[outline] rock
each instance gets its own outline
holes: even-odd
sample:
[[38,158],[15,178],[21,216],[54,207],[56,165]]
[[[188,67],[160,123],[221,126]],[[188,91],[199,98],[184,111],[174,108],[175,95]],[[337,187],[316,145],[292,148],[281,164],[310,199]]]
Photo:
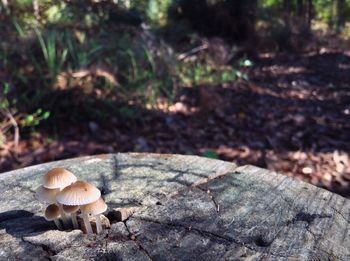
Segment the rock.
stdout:
[[[130,154],[100,155],[53,162],[0,174],[0,260],[186,260],[350,260],[350,235],[349,228],[350,206],[349,200],[324,190],[273,172],[251,166],[238,167],[231,163],[205,158],[190,156],[130,153]],[[46,221],[43,217],[44,206],[34,198],[36,188],[40,185],[42,174],[57,166],[66,168],[74,173],[79,178],[95,184],[103,193],[106,202],[110,210],[103,219],[104,232],[100,234],[85,234],[80,230],[58,231],[52,222]]]

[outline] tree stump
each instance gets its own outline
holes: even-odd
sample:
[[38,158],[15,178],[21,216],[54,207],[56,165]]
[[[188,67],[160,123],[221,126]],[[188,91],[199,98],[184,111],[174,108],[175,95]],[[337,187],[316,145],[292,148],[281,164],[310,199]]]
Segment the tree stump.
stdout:
[[[92,260],[306,260],[350,260],[350,234],[349,230],[350,208],[350,201],[342,197],[311,185],[267,170],[251,166],[238,167],[232,163],[193,156],[167,155],[130,153],[85,157],[48,163],[0,174],[0,260]],[[62,231],[57,230],[52,222],[46,221],[43,217],[44,206],[34,198],[35,190],[41,183],[41,177],[53,167],[62,167],[71,171],[78,177],[94,184],[101,190],[109,209],[106,214],[112,226],[101,234],[85,235],[80,230]]]

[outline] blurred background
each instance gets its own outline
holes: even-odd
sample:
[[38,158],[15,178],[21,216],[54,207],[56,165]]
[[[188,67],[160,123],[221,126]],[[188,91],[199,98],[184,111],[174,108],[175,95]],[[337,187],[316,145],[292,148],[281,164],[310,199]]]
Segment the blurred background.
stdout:
[[120,152],[145,152],[191,154],[231,161],[240,164],[252,164],[298,178],[350,198],[350,44],[350,0],[95,0],[0,0],[0,172],[40,163],[84,155]]

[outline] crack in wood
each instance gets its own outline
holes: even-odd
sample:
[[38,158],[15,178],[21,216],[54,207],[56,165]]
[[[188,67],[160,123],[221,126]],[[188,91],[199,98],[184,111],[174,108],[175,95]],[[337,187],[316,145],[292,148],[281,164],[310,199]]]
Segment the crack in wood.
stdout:
[[185,226],[186,225],[170,222],[166,222],[166,223],[151,219],[138,217],[136,218],[138,219],[145,222],[149,222],[165,226],[173,227],[183,229],[185,229],[185,231],[194,231],[203,236],[207,238],[211,238],[217,240],[226,242],[230,244],[234,243],[242,247],[246,248],[250,250],[257,251],[254,248],[239,240],[235,239],[231,237],[220,235],[217,234],[209,231],[203,230],[197,228]]
[[296,216],[293,218],[291,222],[294,223],[294,222],[303,221],[307,222],[309,225],[317,218],[321,219],[325,218],[329,218],[333,217],[331,215],[321,214],[311,214],[306,212],[300,211],[302,212],[298,212]]
[[[344,261],[347,259],[344,259],[340,256],[339,255],[335,255],[335,254],[324,249],[319,248],[315,248],[318,250],[316,251],[321,251],[325,253],[327,256],[328,254],[328,260],[344,260]],[[320,260],[319,258],[318,260]]]
[[131,240],[136,243],[140,250],[152,261],[154,261],[154,260],[147,250],[141,243],[139,239],[138,240],[137,236],[132,233],[127,225],[126,221],[126,219],[124,223],[127,231],[129,235],[130,240]]
[[219,168],[216,172],[216,175],[209,177],[207,177],[191,185],[184,188],[182,188],[174,192],[169,194],[166,198],[171,198],[183,192],[188,191],[194,188],[196,188],[202,185],[208,184],[209,182],[223,177],[229,174],[239,174],[241,173],[233,170],[237,168],[236,166],[234,169],[231,168],[230,167],[228,171],[227,169],[224,171]]
[[[306,212],[300,211],[290,220],[287,220],[278,230],[274,237],[270,240],[266,241],[264,247],[270,246],[279,236],[280,234],[283,230],[296,222],[305,222],[308,224],[305,228],[305,230],[311,234],[313,236],[315,244],[317,244],[317,242],[321,237],[316,238],[316,236],[310,229],[311,224],[313,223],[316,218],[329,218],[333,217],[331,215],[311,214]],[[256,245],[260,246],[260,242],[258,237],[255,241]]]
[[105,239],[104,246],[103,252],[104,251],[106,253],[108,253],[108,240],[106,239],[109,239],[109,231],[111,230],[107,230],[107,231],[106,235],[104,239]]
[[350,223],[350,221],[346,219],[344,215],[338,210],[332,206],[330,206],[333,211],[340,216],[348,223]]
[[22,242],[28,244],[32,245],[32,246],[41,248],[43,251],[47,253],[49,257],[51,257],[57,255],[57,252],[53,250],[46,245],[39,243],[35,243],[25,240],[24,237],[20,237]]
[[196,187],[202,185],[204,185],[208,183],[213,180],[218,179],[229,174],[239,174],[241,173],[233,170],[235,169],[229,168],[229,170],[226,166],[226,168],[222,167],[222,169],[218,168],[220,169],[216,170],[216,174],[214,176],[208,177],[204,179],[203,180],[193,184],[192,185],[191,187]]
[[219,213],[220,209],[220,206],[215,199],[214,195],[213,194],[210,189],[206,190],[203,188],[199,186],[196,187],[196,188],[202,191],[207,195],[208,195],[208,196],[213,203],[214,207],[216,212]]

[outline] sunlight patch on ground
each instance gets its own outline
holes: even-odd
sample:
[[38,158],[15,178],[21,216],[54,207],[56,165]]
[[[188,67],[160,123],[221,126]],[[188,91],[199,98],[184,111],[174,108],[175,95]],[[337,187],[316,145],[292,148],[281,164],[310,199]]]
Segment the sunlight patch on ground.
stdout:
[[277,75],[284,75],[302,73],[306,73],[307,71],[305,67],[299,66],[285,66],[277,65],[273,65],[271,66],[266,66],[262,67],[262,71],[265,72],[270,72]]
[[233,147],[222,145],[215,149],[210,149],[222,158],[234,158],[233,162],[240,164],[244,159],[244,162],[255,162],[259,161],[268,169],[305,181],[312,183],[314,185],[324,187],[332,191],[339,191],[345,193],[348,189],[348,184],[350,180],[350,166],[349,153],[336,150],[328,152],[296,151],[291,151],[281,152],[273,150],[259,150],[250,148],[246,146],[241,146]]

